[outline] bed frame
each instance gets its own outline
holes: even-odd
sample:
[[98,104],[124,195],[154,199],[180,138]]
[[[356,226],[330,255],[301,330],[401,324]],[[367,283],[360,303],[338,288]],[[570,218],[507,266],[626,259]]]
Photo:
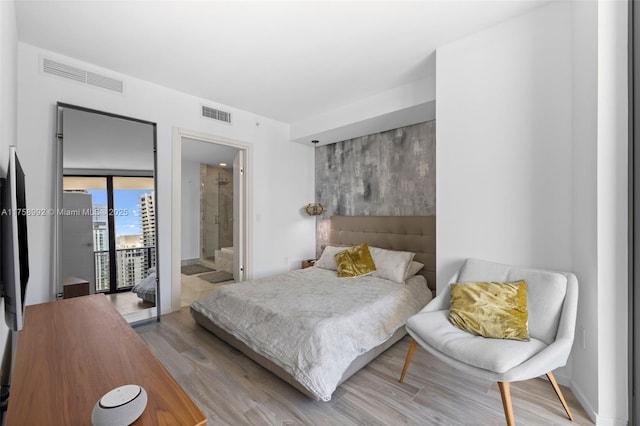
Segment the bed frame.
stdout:
[[[435,293],[435,216],[332,216],[330,220],[329,244],[335,246],[348,246],[360,244],[366,242],[371,246],[393,250],[408,251],[416,253],[415,260],[426,265],[419,273],[425,276],[430,289]],[[218,327],[201,314],[192,310],[193,317],[199,324],[229,344],[309,397],[316,399],[309,391],[300,384],[287,372],[268,359],[256,353],[250,348],[230,334]],[[402,338],[406,333],[405,327],[400,327],[386,342],[361,355],[353,361],[340,380],[340,384]]]

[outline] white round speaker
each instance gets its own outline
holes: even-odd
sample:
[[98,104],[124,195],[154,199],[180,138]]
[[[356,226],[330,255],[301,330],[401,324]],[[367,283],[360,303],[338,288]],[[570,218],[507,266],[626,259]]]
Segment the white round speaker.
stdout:
[[147,393],[141,386],[135,385],[124,385],[110,391],[101,398],[96,404],[92,412],[91,421],[94,426],[114,426],[129,425],[135,421],[143,412],[147,403]]

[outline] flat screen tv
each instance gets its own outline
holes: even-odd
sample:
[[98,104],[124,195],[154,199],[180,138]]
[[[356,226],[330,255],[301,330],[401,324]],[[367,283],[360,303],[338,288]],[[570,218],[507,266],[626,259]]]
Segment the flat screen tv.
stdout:
[[15,331],[20,331],[23,326],[23,313],[26,289],[29,276],[29,270],[27,236],[27,212],[25,194],[25,175],[18,159],[15,146],[10,146],[9,153],[9,163],[6,179],[3,186],[2,197],[2,206],[0,221],[2,237],[1,252],[1,261],[5,316],[5,321],[8,327]]

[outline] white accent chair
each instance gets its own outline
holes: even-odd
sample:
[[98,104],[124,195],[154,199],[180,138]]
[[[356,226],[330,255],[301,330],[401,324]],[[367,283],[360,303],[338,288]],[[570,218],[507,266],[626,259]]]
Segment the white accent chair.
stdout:
[[528,324],[530,341],[521,341],[487,338],[470,334],[452,325],[448,319],[451,293],[449,285],[422,310],[407,321],[406,329],[413,339],[406,358],[400,381],[403,382],[417,344],[442,361],[472,376],[498,382],[508,426],[515,425],[510,392],[510,382],[520,381],[547,375],[569,418],[573,421],[571,412],[551,371],[565,365],[572,347],[577,312],[578,284],[574,274],[516,267],[475,259],[467,259],[449,283],[460,282],[489,281],[505,282],[527,280],[527,303],[529,318]]

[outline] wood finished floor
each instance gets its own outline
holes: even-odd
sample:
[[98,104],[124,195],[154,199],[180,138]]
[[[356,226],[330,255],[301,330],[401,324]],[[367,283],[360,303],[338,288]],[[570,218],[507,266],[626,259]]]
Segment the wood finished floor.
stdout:
[[211,283],[199,277],[205,273],[201,274],[187,275],[181,274],[181,307],[188,307],[195,300],[209,293],[220,286],[229,284],[235,282],[232,280],[219,283]]
[[[329,402],[319,402],[311,400],[195,323],[188,312],[188,307],[163,317],[161,322],[140,326],[136,330],[155,354],[205,414],[210,425],[505,425],[498,385],[464,375],[437,360],[418,346],[403,385],[398,380],[410,340],[406,337],[388,350],[338,388]],[[573,413],[575,422],[569,421],[551,386],[546,380],[536,379],[513,383],[511,387],[515,417],[517,425],[593,425],[569,388],[562,388]]]

